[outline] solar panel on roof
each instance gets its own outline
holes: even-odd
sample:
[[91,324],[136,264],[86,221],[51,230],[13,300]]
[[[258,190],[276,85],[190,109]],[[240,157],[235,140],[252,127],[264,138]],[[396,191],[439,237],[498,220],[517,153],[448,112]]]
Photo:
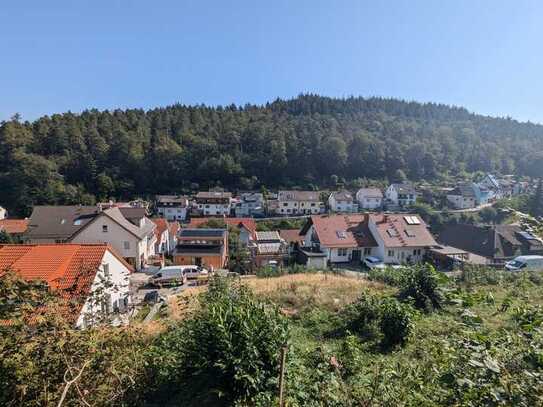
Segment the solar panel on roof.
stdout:
[[420,224],[420,219],[419,221],[418,217],[414,216],[411,216],[411,218],[412,224],[416,225]]
[[410,216],[404,216],[404,220],[405,220],[407,224],[411,225],[413,224],[412,217]]

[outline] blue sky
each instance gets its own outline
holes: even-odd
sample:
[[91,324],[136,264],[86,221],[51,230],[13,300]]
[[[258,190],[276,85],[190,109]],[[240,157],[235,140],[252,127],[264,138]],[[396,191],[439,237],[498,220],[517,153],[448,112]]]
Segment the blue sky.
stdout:
[[427,0],[370,1],[356,0],[191,1],[67,0],[35,1],[5,0],[0,9],[0,121],[18,112],[28,121],[47,114],[70,110],[76,112],[95,107],[101,109],[134,107],[149,108],[176,103],[197,104],[264,103],[278,97],[289,98],[306,91],[330,96],[373,95],[460,105],[478,113],[543,122],[543,1]]

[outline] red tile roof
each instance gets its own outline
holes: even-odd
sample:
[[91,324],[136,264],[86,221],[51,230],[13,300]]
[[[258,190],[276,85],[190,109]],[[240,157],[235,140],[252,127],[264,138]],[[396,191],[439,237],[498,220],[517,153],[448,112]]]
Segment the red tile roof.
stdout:
[[159,240],[161,235],[167,230],[169,230],[169,223],[166,219],[162,218],[153,218],[152,221],[156,224],[155,233],[157,240]]
[[279,233],[280,237],[284,239],[287,243],[298,242],[302,242],[304,238],[304,237],[300,235],[300,230],[298,229],[283,229],[278,231],[280,232]]
[[2,219],[0,222],[0,231],[4,230],[5,231],[10,234],[20,234],[24,233],[27,229],[29,221],[28,219]]
[[178,221],[171,221],[173,222],[169,222],[169,226],[170,236],[176,236],[178,231],[180,230],[180,225]]
[[204,224],[212,220],[224,221],[226,225],[233,227],[237,227],[241,224],[250,231],[253,236],[256,231],[256,221],[252,218],[238,218],[234,217],[230,218],[221,218],[204,217],[200,218],[192,218],[187,228],[196,228],[200,225]]
[[132,272],[133,268],[120,257],[106,244],[40,244],[38,245],[0,245],[0,275],[8,269],[12,269],[27,280],[43,280],[54,290],[60,290],[60,294],[65,298],[76,298],[88,294],[92,283],[106,251],[108,250],[114,255]]
[[329,216],[323,215],[321,216],[312,216],[311,221],[314,226],[316,233],[321,245],[327,247],[343,247],[347,248],[362,247],[375,247],[377,245],[367,225],[367,217],[364,215],[333,215]]
[[[386,247],[420,247],[433,246],[437,244],[434,238],[428,230],[427,226],[423,220],[417,215],[413,214],[370,214],[370,221],[375,223],[377,232],[384,243]],[[416,223],[411,222],[411,225],[406,218],[416,218]]]

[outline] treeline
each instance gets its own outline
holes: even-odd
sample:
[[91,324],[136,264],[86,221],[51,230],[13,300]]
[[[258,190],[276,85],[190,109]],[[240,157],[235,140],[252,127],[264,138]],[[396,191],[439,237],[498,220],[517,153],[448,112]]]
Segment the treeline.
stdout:
[[45,116],[33,122],[23,122],[17,117],[0,125],[0,204],[17,214],[26,215],[33,204],[54,203],[89,203],[111,197],[124,198],[220,185],[231,188],[283,187],[321,185],[333,179],[390,179],[401,170],[411,180],[432,180],[438,177],[456,177],[463,174],[478,171],[538,176],[543,172],[543,126],[471,114],[463,108],[379,98],[356,98],[338,99],[302,94],[294,100],[277,100],[264,106],[255,105],[218,107],[176,105],[147,111],[138,109],[105,111],[91,110],[78,114],[68,113]]

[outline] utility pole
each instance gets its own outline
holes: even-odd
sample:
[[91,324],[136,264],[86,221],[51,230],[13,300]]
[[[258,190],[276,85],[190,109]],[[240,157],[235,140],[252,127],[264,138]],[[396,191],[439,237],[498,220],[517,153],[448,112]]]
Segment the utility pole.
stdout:
[[285,406],[284,401],[284,378],[286,366],[286,357],[288,348],[286,344],[281,348],[280,357],[280,364],[279,387],[279,407],[283,407]]

